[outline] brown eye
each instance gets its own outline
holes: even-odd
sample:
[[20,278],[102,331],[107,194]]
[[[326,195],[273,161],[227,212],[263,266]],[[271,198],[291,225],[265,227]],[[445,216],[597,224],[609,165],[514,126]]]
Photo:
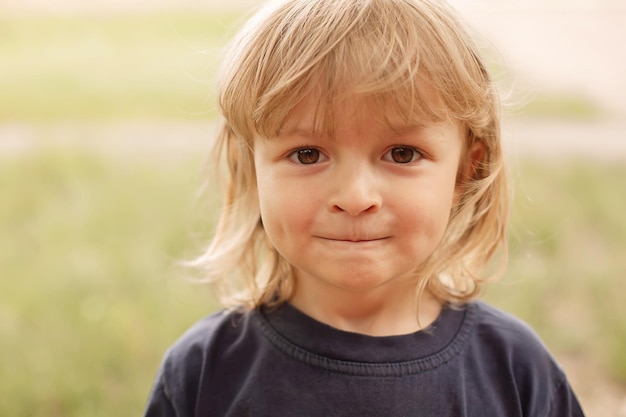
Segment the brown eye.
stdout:
[[414,161],[421,155],[415,149],[408,147],[394,147],[389,152],[389,157],[393,162],[403,164],[409,163]]
[[313,164],[319,161],[320,157],[320,151],[316,149],[312,148],[308,148],[304,149],[301,149],[296,152],[297,159],[299,163],[304,164]]

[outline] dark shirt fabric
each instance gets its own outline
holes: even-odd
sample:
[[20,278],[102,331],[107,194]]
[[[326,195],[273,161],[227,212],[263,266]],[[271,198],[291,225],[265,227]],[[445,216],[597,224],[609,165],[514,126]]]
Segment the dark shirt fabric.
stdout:
[[285,416],[341,416],[498,417],[517,416],[556,417],[583,416],[580,406],[563,373],[532,330],[517,319],[482,302],[475,302],[461,308],[445,308],[428,330],[400,336],[375,337],[342,331],[316,321],[288,304],[271,311],[259,309],[248,312],[233,311],[217,313],[197,323],[184,334],[167,353],[158,374],[145,411],[145,417]]

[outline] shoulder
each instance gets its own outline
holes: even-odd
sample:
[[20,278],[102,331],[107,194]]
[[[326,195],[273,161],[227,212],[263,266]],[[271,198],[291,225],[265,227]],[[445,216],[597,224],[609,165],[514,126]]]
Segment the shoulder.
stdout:
[[245,313],[238,311],[229,312],[222,310],[199,320],[186,330],[175,342],[168,351],[168,356],[176,356],[192,350],[200,349],[208,344],[217,336],[224,331],[228,332],[230,327],[236,328],[237,323],[244,319]]
[[466,352],[466,362],[478,364],[476,377],[491,380],[497,388],[512,383],[519,401],[527,415],[557,415],[577,416],[582,415],[575,397],[563,371],[535,331],[523,321],[508,313],[482,302],[476,302],[468,306],[470,316],[473,316],[473,324],[470,334]]
[[554,371],[556,377],[561,371],[549,351],[535,331],[527,324],[515,316],[482,302],[477,302],[468,307],[474,319],[473,327],[470,336],[470,349],[482,357],[504,362],[514,370],[550,369]]
[[240,337],[249,326],[251,312],[237,310],[233,311],[220,311],[202,319],[191,326],[166,352],[163,365],[165,372],[169,373],[192,372],[198,372],[207,357],[212,355],[212,352],[230,344],[234,340]]
[[[252,312],[236,311],[220,311],[201,320],[192,325],[167,351],[162,362],[148,402],[146,416],[159,415],[193,415],[196,406],[197,394],[201,388],[202,381],[215,362],[212,358],[219,358],[224,350],[228,350],[237,340],[241,340],[249,330]],[[177,414],[169,414],[163,410],[175,410]]]
[[544,351],[545,347],[536,332],[527,324],[513,315],[483,302],[475,302],[471,307],[476,315],[474,332],[475,336],[493,343],[497,343],[515,349],[526,349]]

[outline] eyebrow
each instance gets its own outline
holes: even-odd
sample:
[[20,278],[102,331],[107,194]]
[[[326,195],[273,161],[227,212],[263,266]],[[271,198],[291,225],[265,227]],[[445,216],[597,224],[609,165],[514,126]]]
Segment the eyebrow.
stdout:
[[316,139],[325,138],[328,136],[321,131],[310,128],[306,128],[295,126],[296,127],[285,129],[280,129],[275,136],[276,138],[294,136],[300,137],[306,139]]
[[[287,129],[278,130],[277,137],[286,136],[299,136],[305,138],[321,138],[326,137],[326,134],[313,128],[307,128],[297,126]],[[390,133],[395,136],[402,136],[423,131],[428,125],[421,123],[412,123],[414,124],[396,125],[388,124],[389,132]]]
[[390,129],[393,134],[400,136],[422,131],[426,129],[427,125],[419,123],[414,123],[416,124],[411,124],[398,126],[390,125]]

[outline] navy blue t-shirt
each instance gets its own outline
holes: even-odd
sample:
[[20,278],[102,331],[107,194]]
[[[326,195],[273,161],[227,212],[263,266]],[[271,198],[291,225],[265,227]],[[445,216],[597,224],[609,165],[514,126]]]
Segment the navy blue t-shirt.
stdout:
[[288,416],[372,416],[467,417],[548,416],[575,417],[584,415],[563,373],[533,331],[519,320],[484,303],[476,302],[461,308],[444,308],[438,318],[427,330],[401,336],[375,337],[342,331],[314,320],[288,304],[273,310],[234,311],[217,313],[197,323],[182,336],[167,353],[160,369],[146,408],[145,417]]

